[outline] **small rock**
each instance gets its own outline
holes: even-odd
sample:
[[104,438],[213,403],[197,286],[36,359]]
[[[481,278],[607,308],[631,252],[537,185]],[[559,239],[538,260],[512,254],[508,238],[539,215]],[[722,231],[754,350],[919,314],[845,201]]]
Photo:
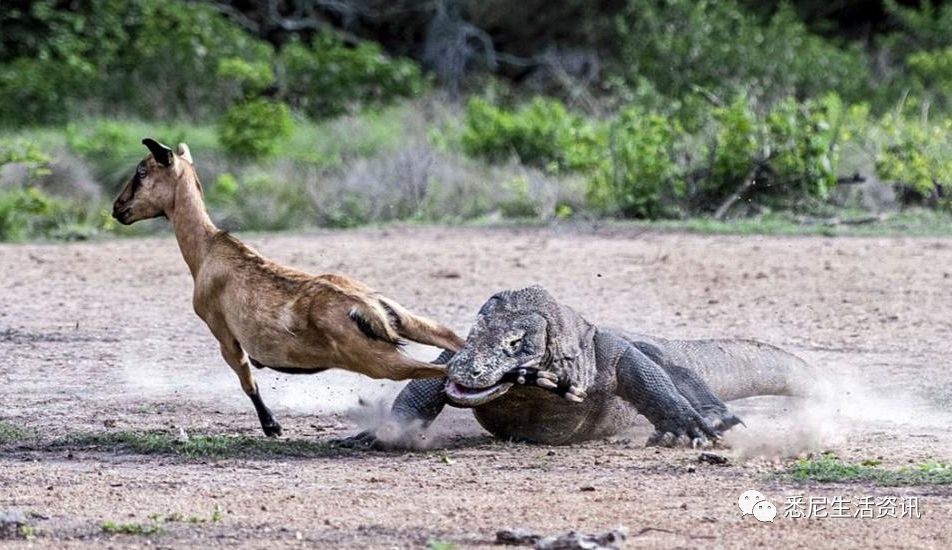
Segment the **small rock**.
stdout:
[[699,455],[697,459],[699,463],[705,463],[713,465],[725,465],[729,463],[729,458],[714,453],[704,452]]
[[580,491],[585,492],[593,492],[597,489],[593,486],[583,486],[579,488]]
[[179,427],[179,431],[177,437],[176,436],[176,441],[180,443],[185,443],[189,441],[189,437],[186,431],[181,427]]
[[627,536],[627,529],[619,527],[607,533],[599,535],[586,534],[573,531],[563,535],[547,537],[536,542],[534,546],[535,550],[618,550],[622,547]]
[[437,278],[452,279],[457,279],[461,278],[461,274],[457,271],[453,270],[441,269],[431,273],[431,277]]
[[104,427],[108,428],[112,428],[116,426],[116,420],[114,419],[107,419],[103,421],[103,423]]
[[496,536],[496,544],[505,545],[532,545],[538,542],[542,537],[525,529],[518,528],[516,529],[508,529],[497,531]]

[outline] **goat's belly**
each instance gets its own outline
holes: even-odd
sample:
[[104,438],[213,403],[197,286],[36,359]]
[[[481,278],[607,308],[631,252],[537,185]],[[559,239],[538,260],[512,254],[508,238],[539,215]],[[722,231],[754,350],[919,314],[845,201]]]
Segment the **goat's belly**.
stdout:
[[556,395],[534,388],[513,388],[506,395],[474,409],[474,414],[479,423],[488,431],[499,438],[555,445],[573,443],[621,434],[633,424],[638,414],[631,405],[614,395],[590,395],[581,403],[574,403]]
[[328,364],[326,358],[320,357],[314,353],[314,346],[308,346],[300,336],[292,336],[288,334],[281,334],[277,331],[269,331],[265,330],[243,339],[239,338],[239,342],[254,366],[260,368],[268,368],[286,373],[309,372],[318,372],[335,366]]

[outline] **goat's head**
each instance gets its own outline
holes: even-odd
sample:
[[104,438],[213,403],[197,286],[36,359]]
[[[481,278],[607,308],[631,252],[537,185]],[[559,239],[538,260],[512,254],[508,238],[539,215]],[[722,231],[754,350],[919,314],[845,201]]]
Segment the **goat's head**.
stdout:
[[127,225],[137,221],[167,215],[173,206],[177,187],[182,184],[199,185],[192,166],[192,157],[186,144],[179,144],[177,152],[149,137],[141,141],[149,150],[151,154],[145,157],[136,167],[135,172],[114,202],[112,216],[121,223]]

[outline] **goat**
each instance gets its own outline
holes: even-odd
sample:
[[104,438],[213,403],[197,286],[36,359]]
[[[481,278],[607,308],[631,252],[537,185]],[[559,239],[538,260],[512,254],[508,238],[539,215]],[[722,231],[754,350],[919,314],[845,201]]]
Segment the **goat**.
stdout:
[[418,361],[401,353],[402,338],[456,352],[462,347],[464,341],[449,328],[415,315],[361,283],[340,275],[329,274],[314,276],[270,261],[225,231],[217,229],[206,210],[203,193],[188,146],[181,143],[176,151],[150,138],[142,140],[151,153],[141,161],[113,205],[113,217],[125,226],[144,219],[166,217],[170,222],[182,254],[194,281],[193,308],[220,344],[222,357],[238,376],[242,388],[253,403],[266,436],[280,436],[282,429],[263,401],[249,365],[289,373],[314,373],[331,368],[340,368],[372,377],[394,379],[445,377],[445,366]]

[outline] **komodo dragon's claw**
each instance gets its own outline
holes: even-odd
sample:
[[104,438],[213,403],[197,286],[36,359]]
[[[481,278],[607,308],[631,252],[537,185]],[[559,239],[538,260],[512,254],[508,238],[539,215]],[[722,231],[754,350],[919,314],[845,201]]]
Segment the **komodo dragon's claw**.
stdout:
[[522,366],[506,373],[501,380],[501,382],[509,382],[521,385],[534,385],[553,392],[570,401],[577,402],[582,402],[587,395],[584,390],[574,385],[563,384],[556,373],[531,367]]

